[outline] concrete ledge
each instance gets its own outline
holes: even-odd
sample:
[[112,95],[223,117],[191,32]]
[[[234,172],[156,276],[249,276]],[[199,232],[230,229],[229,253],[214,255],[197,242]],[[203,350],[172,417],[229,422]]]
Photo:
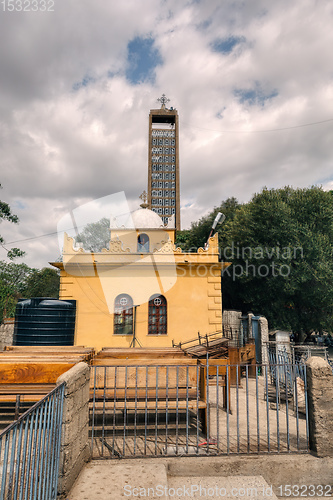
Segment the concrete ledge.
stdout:
[[328,362],[324,359],[319,357],[313,356],[307,360],[306,364],[307,370],[307,378],[309,409],[309,440],[310,448],[318,457],[333,457],[333,377],[332,370]]
[[291,455],[281,454],[282,455],[240,456],[208,457],[180,457],[168,459],[168,475],[175,476],[186,476],[190,477],[207,476],[262,476],[269,485],[273,485],[277,494],[276,488],[281,485],[289,484],[308,485],[328,485],[332,484],[332,478],[333,458],[319,458],[309,454],[295,454]]
[[[332,485],[332,479],[331,470],[333,466],[333,459],[323,459],[308,455],[293,454],[289,455],[198,457],[142,458],[118,460],[95,460],[89,463],[82,471],[69,495],[67,500],[89,500],[113,498],[134,497],[134,495],[124,495],[125,485],[130,489],[144,487],[146,491],[140,492],[139,488],[135,496],[140,498],[148,497],[147,488],[154,488],[158,485],[170,488],[187,487],[194,484],[207,488],[217,485],[225,488],[232,487],[253,487],[265,484],[272,491],[263,496],[272,500],[282,491],[278,487],[288,485],[324,485]],[[261,496],[243,495],[239,494],[238,498],[256,498],[260,500]],[[191,498],[205,498],[209,497],[197,493]],[[172,496],[162,495],[161,498],[180,498],[173,493]],[[223,498],[231,498],[235,496],[228,494]],[[151,491],[149,498],[154,497]],[[212,499],[218,497],[209,495]]]
[[62,438],[60,454],[59,474],[58,493],[62,495],[68,493],[73,484],[85,463],[91,459],[91,449],[89,441],[89,400],[90,370],[89,366],[84,362],[80,362],[59,377],[56,384],[66,383],[65,391],[62,426]]

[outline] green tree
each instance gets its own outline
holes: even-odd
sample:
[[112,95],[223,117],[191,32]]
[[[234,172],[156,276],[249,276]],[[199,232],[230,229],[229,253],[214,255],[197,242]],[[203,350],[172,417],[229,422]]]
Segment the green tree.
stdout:
[[28,298],[33,297],[43,297],[58,298],[59,296],[60,276],[58,271],[54,269],[48,268],[44,268],[40,270],[36,269],[35,268],[28,278],[26,284],[24,291],[24,297]]
[[[222,260],[233,263],[223,274],[222,284],[224,309],[239,309],[245,312],[252,311],[266,316],[271,327],[290,329],[302,339],[312,330],[333,332],[333,192],[325,192],[322,188],[296,189],[287,187],[275,190],[264,189],[261,193],[254,195],[250,202],[242,205],[234,204],[233,210],[222,226],[218,228]],[[217,211],[227,212],[219,208],[192,226],[186,241],[202,245],[203,234],[208,235],[210,225]]]
[[11,262],[0,261],[0,321],[5,317],[13,317],[15,314],[15,308],[18,299],[24,296],[25,291],[29,277],[35,270],[23,263],[19,264]]
[[46,297],[59,298],[59,293],[60,277],[58,271],[50,268],[44,268],[40,270],[30,267],[23,263],[19,264],[11,262],[0,261],[0,321],[5,317],[14,317],[16,304],[19,298]]
[[183,249],[185,251],[196,251],[200,247],[204,247],[211,230],[212,225],[218,212],[222,212],[226,217],[225,222],[221,225],[216,226],[219,234],[219,239],[220,247],[225,241],[225,227],[230,225],[234,218],[236,213],[240,209],[240,205],[235,197],[231,197],[221,203],[220,207],[215,207],[211,213],[203,217],[197,222],[193,222],[191,225],[191,229],[177,232],[176,245]]
[[236,216],[227,236],[230,244],[234,243],[232,254],[232,268],[225,272],[223,280],[229,292],[242,302],[245,309],[264,314],[268,319],[271,326],[290,329],[302,339],[311,331],[333,331],[333,194],[316,187],[305,189],[285,188],[276,190],[265,189],[260,193],[255,195],[249,203],[243,206]]
[[[0,223],[4,221],[8,221],[12,223],[17,224],[19,221],[18,217],[14,214],[11,211],[9,204],[0,200]],[[6,249],[5,244],[4,238],[0,236],[0,245],[5,249],[7,253],[7,257],[11,260],[15,259],[15,258],[24,256],[26,253],[17,248]],[[0,185],[0,189],[2,189],[1,183]]]
[[110,240],[110,220],[106,218],[102,218],[102,219],[95,223],[88,223],[81,232],[77,235],[75,239],[77,243],[82,243],[83,247],[86,251],[95,252],[100,252],[104,248],[108,248]]

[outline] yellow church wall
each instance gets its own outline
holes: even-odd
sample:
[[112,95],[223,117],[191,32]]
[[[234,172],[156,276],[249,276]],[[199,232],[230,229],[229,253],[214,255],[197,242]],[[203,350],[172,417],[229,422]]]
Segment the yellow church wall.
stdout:
[[[203,334],[216,332],[222,330],[221,271],[222,264],[218,262],[218,243],[216,235],[209,240],[209,246],[206,250],[200,249],[195,253],[184,253],[179,249],[172,247],[172,241],[153,254],[137,254],[133,259],[133,253],[126,250],[123,237],[120,241],[111,240],[110,249],[96,254],[85,253],[82,249],[75,249],[71,238],[65,237],[63,263],[54,263],[61,271],[60,299],[75,299],[77,306],[75,340],[75,345],[85,345],[99,350],[103,347],[130,347],[134,336],[114,334],[113,311],[115,298],[122,293],[126,293],[132,297],[136,310],[135,332],[138,346],[147,347],[164,347],[196,338],[198,331]],[[167,301],[167,335],[148,335],[148,301],[153,294],[163,294]],[[146,230],[151,240],[155,232]],[[132,244],[136,238],[131,231]],[[165,242],[167,237],[162,234]]]
[[[198,330],[202,334],[215,332],[222,329],[221,296],[221,286],[220,271],[218,266],[200,264],[200,267],[193,265],[183,264],[177,266],[177,277],[174,284],[167,292],[163,293],[167,301],[167,335],[148,335],[148,300],[153,293],[161,293],[159,287],[155,290],[148,290],[147,300],[139,304],[136,311],[136,333],[137,345],[162,347],[172,345],[172,340],[176,343],[196,338]],[[99,350],[103,347],[129,347],[132,341],[132,336],[113,334],[113,313],[108,310],[113,307],[115,297],[121,293],[127,293],[133,297],[133,304],[137,304],[132,290],[126,284],[133,285],[130,280],[118,278],[117,283],[113,278],[112,297],[107,303],[99,276],[69,276],[66,271],[62,271],[60,299],[75,299],[77,304],[77,315],[75,337],[75,345],[84,345],[94,347]],[[219,288],[214,287],[219,284]]]

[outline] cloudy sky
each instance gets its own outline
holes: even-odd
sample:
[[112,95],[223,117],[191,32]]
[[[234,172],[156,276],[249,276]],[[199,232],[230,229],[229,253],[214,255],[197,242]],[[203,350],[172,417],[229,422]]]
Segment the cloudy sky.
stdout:
[[[184,229],[231,195],[245,202],[264,186],[277,188],[288,184],[298,188],[316,184],[333,189],[333,2],[329,0],[162,0],[5,0],[0,7],[0,181],[3,187],[0,199],[9,203],[20,219],[18,227],[3,221],[0,231],[8,246],[18,246],[27,252],[24,262],[40,268],[57,259],[60,253],[56,234],[58,222],[76,207],[95,199],[124,191],[132,207],[140,206],[138,197],[147,186],[147,146],[149,109],[160,107],[156,100],[164,92],[179,113],[182,225]],[[5,259],[5,251],[0,248],[0,259]]]

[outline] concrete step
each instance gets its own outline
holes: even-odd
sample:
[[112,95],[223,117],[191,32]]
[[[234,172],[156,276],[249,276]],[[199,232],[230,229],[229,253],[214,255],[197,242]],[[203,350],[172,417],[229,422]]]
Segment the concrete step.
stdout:
[[164,499],[177,498],[191,498],[195,499],[210,498],[252,498],[256,500],[267,498],[273,500],[277,499],[272,487],[260,476],[230,476],[226,477],[216,476],[171,476],[167,474],[168,467],[167,463],[159,461],[151,462],[144,459],[135,461],[123,460],[119,462],[114,460],[104,461],[91,461],[82,471],[66,500],[83,500],[118,499],[127,497],[132,498],[160,498]]

